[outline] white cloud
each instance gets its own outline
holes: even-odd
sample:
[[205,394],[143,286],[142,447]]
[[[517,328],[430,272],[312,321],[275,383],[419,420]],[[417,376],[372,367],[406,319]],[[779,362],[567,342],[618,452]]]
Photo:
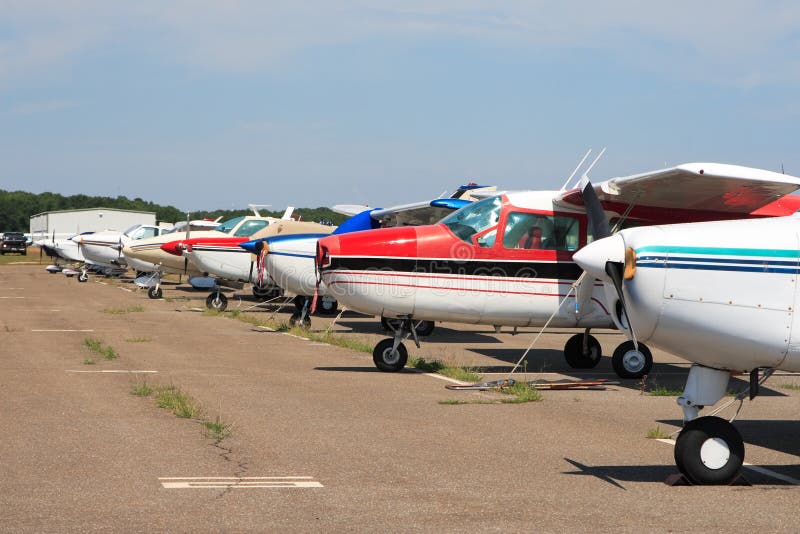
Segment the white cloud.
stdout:
[[658,3],[621,0],[602,2],[573,2],[461,0],[424,1],[420,0],[274,2],[261,0],[194,0],[119,2],[93,0],[57,1],[0,0],[0,36],[0,69],[0,88],[25,77],[46,75],[52,69],[59,70],[81,60],[82,55],[121,42],[209,72],[259,72],[291,60],[298,51],[323,45],[381,40],[402,45],[429,39],[464,39],[518,48],[530,47],[542,53],[565,48],[604,50],[633,66],[675,76],[743,86],[800,81],[796,58],[800,52],[796,31],[800,24],[800,4],[790,1],[761,2],[744,0]]

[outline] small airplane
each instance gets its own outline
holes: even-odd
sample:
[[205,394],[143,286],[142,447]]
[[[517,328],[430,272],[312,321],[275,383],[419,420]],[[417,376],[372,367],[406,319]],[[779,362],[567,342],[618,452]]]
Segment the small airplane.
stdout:
[[592,277],[603,281],[608,305],[623,312],[613,317],[619,328],[627,333],[630,347],[646,342],[692,362],[684,392],[677,400],[682,410],[685,423],[676,440],[674,458],[679,471],[693,484],[729,484],[737,478],[744,460],[744,445],[741,435],[729,421],[713,415],[699,417],[701,409],[712,406],[725,396],[731,373],[750,374],[749,396],[752,401],[759,392],[759,386],[776,370],[800,372],[800,292],[797,279],[800,274],[800,213],[791,216],[765,219],[710,222],[631,228],[593,242],[573,255],[576,263]]
[[254,261],[249,251],[237,245],[250,240],[267,238],[271,236],[318,235],[329,235],[336,227],[313,222],[300,221],[289,218],[274,222],[250,236],[198,237],[166,243],[161,246],[162,250],[174,255],[185,257],[194,268],[208,276],[213,276],[213,290],[206,301],[208,307],[222,311],[227,307],[227,297],[220,291],[220,286],[240,287],[244,283],[252,283],[253,295],[259,298],[270,298],[280,295],[282,291],[281,287],[268,277],[264,277],[262,268],[254,270]]
[[[508,192],[473,203],[430,226],[385,229],[330,236],[319,240],[317,265],[328,292],[348,308],[369,314],[402,319],[392,338],[379,342],[373,353],[373,362],[382,371],[399,371],[408,359],[402,341],[411,336],[419,347],[414,325],[415,320],[442,320],[475,324],[522,326],[578,327],[586,330],[569,338],[563,350],[567,364],[574,368],[594,368],[603,354],[599,341],[589,333],[592,328],[614,328],[619,310],[606,304],[602,284],[580,278],[582,272],[572,256],[592,239],[580,187],[566,188],[586,160],[587,154],[559,191]],[[800,206],[800,197],[787,196],[800,186],[797,178],[758,169],[714,163],[692,163],[626,177],[614,178],[592,187],[608,217],[622,227],[667,223],[777,216],[792,213]],[[613,352],[612,367],[621,378],[637,378],[646,375],[652,365],[652,354],[642,342],[634,349],[623,343]],[[587,177],[597,158],[581,176]]]
[[[80,251],[87,263],[99,266],[109,272],[117,272],[126,268],[126,262],[121,250],[124,246],[134,241],[157,236],[163,233],[169,229],[151,225],[136,224],[122,232],[112,230],[76,235],[72,239],[78,246]],[[88,278],[87,269],[83,268],[78,276],[78,282],[86,282]],[[156,265],[151,265],[149,269],[154,270]]]
[[[310,315],[313,294],[318,297],[316,310],[324,314],[336,313],[338,305],[337,300],[328,294],[325,284],[318,280],[314,261],[318,240],[329,235],[330,231],[322,233],[308,233],[304,235],[282,235],[241,243],[241,247],[259,256],[270,278],[287,291],[296,295],[295,304],[297,311],[289,320],[291,325],[300,324],[310,328]],[[378,228],[432,224],[453,211],[473,202],[476,195],[495,191],[496,187],[471,183],[460,186],[451,196],[385,208],[371,208],[359,205],[334,205],[334,211],[352,216],[331,233],[336,235]],[[434,324],[429,321],[415,326],[419,335],[431,334]],[[384,320],[384,328],[389,328]]]
[[86,232],[76,235],[71,235],[67,238],[56,238],[55,230],[50,238],[42,238],[33,242],[34,245],[39,247],[41,256],[42,252],[54,260],[54,263],[46,267],[47,271],[52,274],[62,272],[70,277],[76,275],[77,271],[69,267],[64,267],[59,260],[62,260],[68,263],[73,263],[86,262],[76,242],[72,241],[74,237],[88,235],[94,232]]

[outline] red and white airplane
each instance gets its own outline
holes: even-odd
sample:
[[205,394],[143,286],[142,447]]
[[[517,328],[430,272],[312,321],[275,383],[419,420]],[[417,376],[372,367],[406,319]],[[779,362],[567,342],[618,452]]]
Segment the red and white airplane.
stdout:
[[[600,344],[590,333],[591,328],[612,328],[622,320],[620,307],[608,309],[601,284],[581,276],[582,270],[573,260],[573,254],[592,240],[581,188],[557,191],[509,192],[488,198],[458,210],[435,225],[374,230],[326,237],[319,241],[317,264],[328,293],[346,307],[364,313],[403,319],[393,338],[379,342],[372,355],[377,368],[386,371],[399,371],[407,362],[407,351],[401,342],[411,335],[419,347],[414,325],[417,320],[440,320],[476,324],[529,326],[580,327],[586,332],[572,336],[563,347],[567,363],[574,368],[594,368],[602,354]],[[757,169],[716,163],[692,163],[641,174],[608,180],[593,187],[609,219],[621,227],[682,222],[767,217],[791,214],[800,208],[800,197],[786,196],[800,188],[799,178]],[[646,345],[625,343],[616,348],[611,361],[616,372],[623,378],[641,377],[648,372],[653,360]]]

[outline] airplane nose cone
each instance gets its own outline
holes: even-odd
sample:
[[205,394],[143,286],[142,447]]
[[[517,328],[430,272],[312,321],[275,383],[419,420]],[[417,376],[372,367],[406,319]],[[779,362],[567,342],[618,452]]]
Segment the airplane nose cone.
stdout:
[[160,246],[161,250],[176,256],[182,256],[184,248],[182,241],[173,241],[165,243]]
[[612,236],[595,241],[576,252],[573,257],[574,261],[583,269],[593,277],[601,280],[610,281],[605,269],[606,263],[610,261],[620,263],[625,263],[625,243],[621,235],[617,234]]

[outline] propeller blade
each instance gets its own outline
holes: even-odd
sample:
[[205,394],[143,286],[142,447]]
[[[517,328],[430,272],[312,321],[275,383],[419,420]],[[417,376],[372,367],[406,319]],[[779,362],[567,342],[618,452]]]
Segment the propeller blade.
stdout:
[[635,334],[627,309],[623,288],[623,278],[624,264],[617,262],[608,261],[605,266],[605,270],[612,282],[617,294],[628,331],[635,348],[638,350],[638,345]]
[[582,195],[594,241],[607,237],[611,235],[610,226],[598,197],[588,177],[585,173],[581,181]]

